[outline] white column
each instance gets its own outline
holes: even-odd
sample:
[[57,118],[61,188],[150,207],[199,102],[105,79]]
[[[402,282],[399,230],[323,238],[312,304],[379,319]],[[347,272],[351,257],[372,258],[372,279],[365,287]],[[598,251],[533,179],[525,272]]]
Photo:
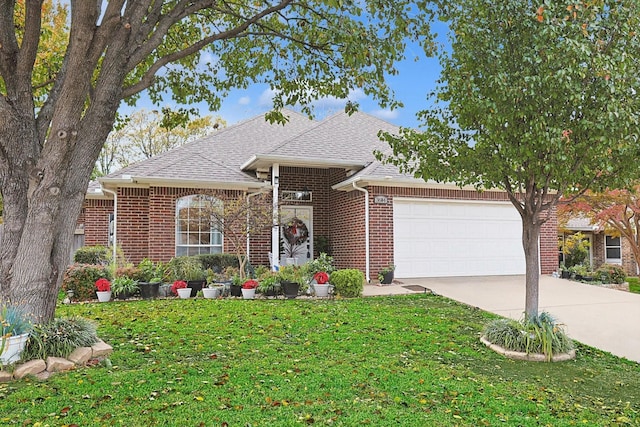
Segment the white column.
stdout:
[[272,232],[271,252],[272,254],[272,265],[277,269],[280,265],[280,241],[279,218],[279,205],[278,201],[279,197],[279,164],[276,163],[272,165],[271,181],[272,185],[273,213]]

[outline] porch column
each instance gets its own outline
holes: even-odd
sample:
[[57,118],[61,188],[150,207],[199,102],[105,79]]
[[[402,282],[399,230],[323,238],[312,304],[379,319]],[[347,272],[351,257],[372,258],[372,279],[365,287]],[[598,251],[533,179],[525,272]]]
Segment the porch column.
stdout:
[[271,181],[272,187],[273,215],[272,230],[271,252],[272,254],[272,270],[278,270],[280,263],[280,246],[279,213],[279,164],[276,163],[272,165]]

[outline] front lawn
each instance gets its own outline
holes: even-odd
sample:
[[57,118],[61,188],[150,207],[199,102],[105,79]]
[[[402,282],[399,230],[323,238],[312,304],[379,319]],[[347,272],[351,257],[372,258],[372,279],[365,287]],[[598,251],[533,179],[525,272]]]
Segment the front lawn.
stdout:
[[480,330],[491,315],[438,296],[416,295],[327,301],[301,300],[166,300],[81,304],[59,307],[58,315],[80,315],[99,322],[99,335],[116,349],[108,363],[54,376],[46,382],[26,381],[0,385],[0,425],[59,426],[292,426],[296,425],[503,426],[639,425],[640,419],[640,365],[579,345],[577,360],[556,365],[510,361],[486,348],[478,339]]
[[629,291],[635,293],[640,293],[640,279],[637,277],[629,277],[626,279],[629,284]]

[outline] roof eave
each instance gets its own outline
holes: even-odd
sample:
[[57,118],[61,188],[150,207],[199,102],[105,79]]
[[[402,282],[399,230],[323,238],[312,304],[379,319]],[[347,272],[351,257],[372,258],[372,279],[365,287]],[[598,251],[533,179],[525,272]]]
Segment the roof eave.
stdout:
[[306,158],[287,156],[259,155],[254,155],[240,167],[244,171],[270,167],[274,164],[278,164],[282,166],[305,167],[327,169],[332,168],[342,168],[352,170],[358,170],[363,168],[369,163],[363,161],[341,160],[318,158]]
[[228,190],[260,190],[271,186],[270,182],[262,181],[257,181],[253,182],[245,181],[222,181],[200,180],[179,179],[144,177],[131,177],[130,179],[114,178],[99,178],[100,184],[107,188],[128,187],[147,188],[152,186],[157,187],[170,187],[193,188],[215,189]]
[[395,187],[414,188],[450,189],[453,190],[469,190],[476,191],[476,188],[472,186],[468,186],[460,187],[452,183],[441,183],[434,181],[428,181],[412,178],[400,178],[389,176],[355,176],[332,186],[332,189],[339,191],[352,191],[354,181],[365,186]]

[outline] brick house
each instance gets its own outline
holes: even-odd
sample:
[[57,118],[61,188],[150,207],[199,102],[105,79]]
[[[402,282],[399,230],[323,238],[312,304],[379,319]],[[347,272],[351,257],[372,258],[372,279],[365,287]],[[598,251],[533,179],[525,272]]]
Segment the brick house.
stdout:
[[560,249],[559,256],[559,262],[563,261],[562,245],[564,241],[568,236],[579,232],[583,234],[590,244],[588,258],[590,265],[594,271],[603,264],[610,264],[621,265],[627,274],[635,277],[638,273],[638,269],[631,249],[627,241],[619,236],[609,232],[602,227],[592,224],[589,219],[582,217],[573,217],[559,227],[558,237]]
[[[521,239],[521,219],[503,191],[477,191],[434,182],[425,182],[400,173],[395,167],[378,162],[373,155],[374,150],[388,151],[389,147],[376,136],[380,130],[398,132],[397,127],[367,114],[337,114],[317,122],[295,112],[287,111],[288,123],[284,126],[266,122],[263,115],[241,122],[201,139],[101,178],[90,186],[79,221],[86,245],[109,244],[115,227],[117,243],[133,263],[147,257],[157,261],[166,261],[177,255],[226,251],[224,236],[212,229],[186,230],[180,219],[195,213],[203,198],[199,196],[213,189],[243,197],[262,192],[269,194],[284,223],[294,218],[308,235],[296,262],[303,262],[328,248],[338,267],[359,268],[370,279],[375,279],[380,269],[391,264],[396,265],[396,278],[524,274],[525,265]],[[250,259],[254,265],[280,262],[280,237],[285,229],[275,226],[249,241]],[[541,232],[541,272],[546,275],[557,269],[558,257],[556,214]]]

